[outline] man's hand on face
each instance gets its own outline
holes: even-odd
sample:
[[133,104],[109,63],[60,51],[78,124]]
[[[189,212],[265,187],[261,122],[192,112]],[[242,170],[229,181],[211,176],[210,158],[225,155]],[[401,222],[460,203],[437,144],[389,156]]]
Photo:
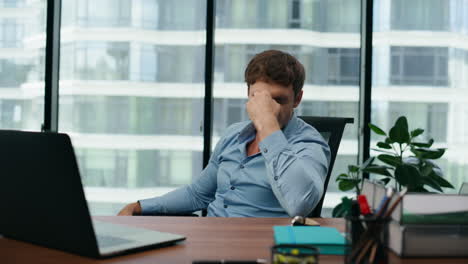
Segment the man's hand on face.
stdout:
[[248,102],[246,103],[246,107],[248,114],[256,129],[260,141],[275,131],[280,130],[280,126],[278,122],[278,116],[280,112],[280,105],[273,99],[271,95],[267,90],[263,89],[253,89],[250,93]]

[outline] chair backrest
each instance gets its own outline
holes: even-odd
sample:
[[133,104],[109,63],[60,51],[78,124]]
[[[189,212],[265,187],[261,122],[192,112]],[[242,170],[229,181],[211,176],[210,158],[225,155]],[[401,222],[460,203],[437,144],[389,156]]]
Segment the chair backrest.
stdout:
[[330,148],[331,156],[329,168],[324,184],[324,191],[322,196],[319,202],[313,211],[309,215],[309,217],[320,217],[323,203],[326,192],[328,185],[335,161],[344,130],[346,124],[354,122],[354,118],[330,117],[303,116],[302,116],[298,116],[308,124],[314,127],[324,138],[327,142]]
[[[313,211],[309,215],[309,217],[320,217],[323,203],[327,188],[337,154],[342,137],[344,129],[346,124],[350,124],[354,123],[354,118],[332,117],[304,116],[299,116],[303,121],[312,126],[322,135],[327,142],[330,148],[331,153],[331,157],[328,172],[324,184],[324,191],[322,196],[319,202]],[[206,217],[207,213],[207,210],[203,208],[201,215]]]

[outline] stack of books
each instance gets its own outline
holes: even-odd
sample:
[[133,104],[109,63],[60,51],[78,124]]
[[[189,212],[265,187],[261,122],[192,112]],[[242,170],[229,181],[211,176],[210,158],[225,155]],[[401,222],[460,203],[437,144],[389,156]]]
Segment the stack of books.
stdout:
[[[468,195],[444,194],[412,193],[407,193],[392,215],[392,219],[389,225],[389,234],[388,245],[391,250],[401,257],[453,257],[468,256]],[[382,198],[385,194],[385,188],[381,185],[366,181],[363,188],[363,194],[368,197],[369,203],[372,208],[376,208]]]

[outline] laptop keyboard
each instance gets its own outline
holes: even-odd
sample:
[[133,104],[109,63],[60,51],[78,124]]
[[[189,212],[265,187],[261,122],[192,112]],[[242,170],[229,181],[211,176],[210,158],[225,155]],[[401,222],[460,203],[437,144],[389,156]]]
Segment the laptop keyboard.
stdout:
[[97,235],[98,245],[101,247],[110,247],[134,242],[134,241],[121,238],[112,236],[104,235]]

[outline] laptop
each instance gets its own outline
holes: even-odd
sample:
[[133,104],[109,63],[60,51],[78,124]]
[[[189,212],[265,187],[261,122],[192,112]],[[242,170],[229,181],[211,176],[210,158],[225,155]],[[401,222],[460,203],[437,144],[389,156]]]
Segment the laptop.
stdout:
[[96,258],[114,256],[144,249],[165,246],[184,240],[184,236],[180,235],[96,221],[91,218],[83,189],[75,155],[69,136],[65,134],[15,131],[5,131],[0,131],[0,235],[11,238],[65,251],[84,256]]

